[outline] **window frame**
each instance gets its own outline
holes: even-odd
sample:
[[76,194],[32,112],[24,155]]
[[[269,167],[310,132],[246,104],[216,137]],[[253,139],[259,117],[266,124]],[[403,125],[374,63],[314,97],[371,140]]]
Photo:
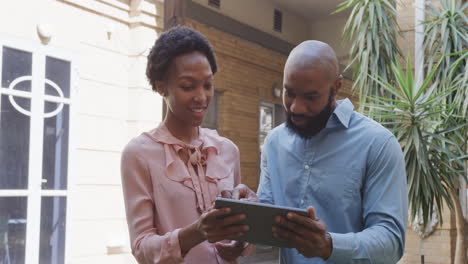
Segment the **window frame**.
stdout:
[[[70,206],[73,200],[73,190],[75,174],[77,168],[73,161],[77,144],[75,136],[75,118],[77,111],[77,105],[76,100],[78,87],[77,76],[77,70],[78,60],[75,55],[63,49],[51,46],[46,46],[34,41],[22,39],[8,35],[0,34],[0,94],[13,95],[29,98],[31,99],[29,142],[29,159],[28,184],[27,189],[0,189],[0,197],[27,197],[27,219],[25,243],[25,263],[39,263],[41,226],[41,203],[43,197],[66,197],[65,236],[70,236],[70,222],[73,218],[73,214]],[[42,190],[43,140],[44,119],[43,115],[45,102],[50,102],[65,103],[69,106],[68,143],[68,157],[67,188],[64,190]],[[31,92],[27,92],[29,95],[8,90],[1,86],[2,73],[3,67],[3,47],[6,47],[28,52],[32,54]],[[39,86],[44,85],[46,79],[45,75],[46,69],[46,57],[52,57],[70,62],[70,97],[58,99],[47,98],[47,95],[40,94],[40,89],[33,88]],[[71,247],[68,243],[64,242],[64,262],[67,262],[68,251]],[[41,98],[42,96],[43,100],[31,100],[34,98]]]
[[259,162],[257,163],[258,171],[258,177],[260,180],[261,172],[261,159],[262,147],[260,144],[260,140],[261,134],[263,134],[264,133],[260,131],[261,120],[260,113],[260,108],[263,106],[269,107],[272,111],[272,126],[271,130],[264,134],[266,139],[266,137],[270,131],[274,129],[276,127],[282,124],[277,122],[278,117],[276,115],[276,107],[280,107],[284,109],[282,104],[281,103],[271,102],[261,100],[258,105],[258,125],[257,134],[258,154],[258,158]]
[[[206,113],[205,114],[201,127],[206,128],[217,130],[219,129],[219,115],[220,103],[219,103],[222,92],[219,90],[215,89]],[[214,115],[214,123],[211,124],[207,123],[206,115],[207,115],[210,108],[209,107],[213,107]]]
[[[280,116],[279,118],[277,115],[277,110],[276,112],[277,107],[282,107],[280,108],[284,109],[282,104],[274,102],[270,102],[261,100],[259,103],[258,110],[258,132],[257,141],[259,148],[259,153],[261,153],[260,138],[261,134],[265,134],[265,138],[269,132],[269,130],[267,133],[263,133],[260,128],[261,124],[260,109],[262,107],[267,107],[271,109],[272,109],[272,126],[270,131],[274,129],[276,127],[282,124],[284,122],[278,123]],[[286,116],[283,117],[286,118]]]

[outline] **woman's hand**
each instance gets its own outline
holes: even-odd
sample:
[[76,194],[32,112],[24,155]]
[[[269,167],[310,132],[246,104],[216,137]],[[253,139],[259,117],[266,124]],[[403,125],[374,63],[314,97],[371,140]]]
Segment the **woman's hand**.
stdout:
[[232,199],[239,200],[243,200],[253,202],[259,202],[259,200],[255,192],[253,191],[247,186],[243,184],[239,184],[233,189],[232,194]]
[[221,197],[231,199],[237,200],[241,200],[253,202],[259,202],[259,200],[255,192],[253,191],[247,186],[243,184],[238,184],[237,186],[232,189],[234,190],[225,190],[221,191]]
[[237,259],[241,255],[244,250],[246,246],[246,242],[236,241],[230,241],[228,242],[217,242],[215,245],[219,255],[224,259],[229,261],[233,261]]

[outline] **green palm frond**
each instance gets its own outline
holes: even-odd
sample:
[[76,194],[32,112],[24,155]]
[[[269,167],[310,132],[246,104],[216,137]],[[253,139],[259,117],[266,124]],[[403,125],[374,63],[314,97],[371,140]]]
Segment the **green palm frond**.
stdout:
[[409,188],[410,214],[413,219],[421,209],[424,224],[428,223],[435,204],[440,217],[444,201],[451,209],[453,205],[449,193],[455,190],[459,177],[466,179],[464,172],[464,161],[467,155],[462,151],[467,148],[461,143],[464,139],[461,133],[468,126],[462,117],[454,115],[454,105],[445,103],[447,98],[457,90],[457,86],[447,87],[443,90],[437,89],[439,84],[432,81],[444,58],[442,58],[425,78],[418,90],[414,85],[412,62],[408,59],[404,68],[398,61],[390,65],[395,77],[395,86],[380,76],[373,75],[369,77],[382,87],[392,97],[372,96],[366,106],[373,109],[372,117],[379,120],[384,120],[383,124],[389,127],[401,144],[406,164],[407,178]]
[[424,23],[425,27],[423,47],[426,53],[426,75],[420,87],[415,86],[412,64],[409,59],[405,66],[399,63],[401,55],[397,42],[399,28],[396,19],[396,0],[344,0],[334,13],[352,9],[343,32],[344,41],[352,42],[350,53],[350,61],[347,68],[353,66],[353,91],[359,91],[360,111],[367,110],[369,115],[391,130],[401,144],[406,164],[411,209],[410,213],[413,218],[421,211],[424,225],[427,224],[435,206],[440,216],[444,202],[452,207],[450,192],[454,194],[460,180],[467,180],[466,172],[468,123],[467,115],[468,103],[468,20],[466,12],[468,4],[460,0],[440,0],[440,7],[431,7],[427,15],[428,19]]
[[[468,43],[468,16],[466,12],[468,8],[468,3],[464,3],[460,0],[441,0],[439,7],[430,6],[427,14],[429,18],[423,23],[426,27],[424,34],[426,35],[423,45],[427,55],[427,68],[429,72],[436,62],[443,58],[441,65],[438,68],[433,80],[438,80],[443,84],[456,84],[460,88],[447,98],[448,102],[453,103],[457,105],[457,112],[466,115],[468,106],[467,77],[468,69],[467,65]],[[438,89],[445,89],[442,84]],[[456,67],[453,67],[455,63]]]
[[353,91],[358,90],[359,94],[360,106],[360,111],[364,110],[363,106],[369,96],[386,96],[386,92],[376,81],[368,77],[371,73],[381,76],[386,82],[393,83],[395,82],[390,64],[402,57],[397,44],[397,40],[399,29],[396,19],[396,0],[368,0],[364,1],[354,0],[347,0],[339,4],[335,13],[344,11],[352,8],[351,12],[343,31],[344,41],[353,42],[350,52],[350,62],[347,68],[354,66],[353,75]]

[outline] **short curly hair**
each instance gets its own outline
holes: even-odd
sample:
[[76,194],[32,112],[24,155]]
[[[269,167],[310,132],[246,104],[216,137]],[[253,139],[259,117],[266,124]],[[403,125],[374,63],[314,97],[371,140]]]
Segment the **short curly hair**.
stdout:
[[177,56],[183,55],[194,51],[198,51],[202,53],[206,56],[211,68],[213,74],[217,73],[217,65],[212,46],[204,35],[193,29],[182,26],[177,26],[161,34],[156,41],[148,56],[146,72],[147,79],[155,92],[156,92],[155,82],[164,80],[166,77],[166,73],[172,62]]

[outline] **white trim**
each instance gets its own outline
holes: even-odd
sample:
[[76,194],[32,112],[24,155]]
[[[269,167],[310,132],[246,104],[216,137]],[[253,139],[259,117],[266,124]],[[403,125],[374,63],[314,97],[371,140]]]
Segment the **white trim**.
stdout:
[[68,191],[66,190],[42,190],[41,192],[41,196],[44,197],[66,197],[68,195]]
[[[31,92],[29,92],[18,90],[13,90],[9,88],[2,88],[4,87],[0,88],[0,91],[2,94],[15,96],[18,97],[27,98],[31,99],[32,97],[32,96]],[[24,76],[22,77],[26,77],[28,76]]]
[[[46,79],[44,79],[45,83],[48,84],[55,89],[59,96],[58,98],[64,98],[64,95],[62,91],[58,85],[54,82],[50,80]],[[46,118],[52,117],[58,114],[63,108],[63,103],[60,103],[58,107],[53,111],[48,113],[44,113],[42,117]],[[44,89],[43,98],[44,99],[48,97],[54,98],[57,96],[47,96],[45,95],[45,91]]]
[[6,35],[2,34],[0,39],[1,39],[0,43],[3,49],[4,46],[13,49],[24,51],[31,53],[33,53],[37,50],[37,46],[36,44],[32,44],[32,42],[24,40],[25,39],[18,38],[8,35]]
[[64,104],[71,104],[72,102],[72,100],[67,98],[54,96],[46,95],[43,96],[43,97],[45,101],[50,102],[52,102]]
[[[66,216],[65,235],[70,236],[72,228],[71,227],[71,222],[75,215],[75,210],[72,210],[73,201],[75,196],[73,195],[76,176],[77,178],[76,172],[79,171],[78,162],[74,162],[76,159],[76,154],[78,147],[78,141],[75,135],[75,124],[74,120],[78,120],[79,113],[78,111],[79,101],[75,99],[72,105],[70,102],[69,115],[69,140],[68,149],[68,174],[67,185],[68,195],[66,201]],[[70,100],[78,97],[79,87],[79,67],[80,63],[79,58],[71,57],[70,60]],[[66,239],[64,256],[65,264],[72,261],[68,259],[72,249],[75,248],[75,241],[71,239]]]
[[39,221],[28,221],[26,244],[26,259],[25,263],[39,263],[39,257],[40,234],[41,196],[42,175],[43,139],[44,121],[42,115],[45,103],[42,99],[45,88],[45,54],[41,50],[33,52],[32,71],[32,87],[31,91],[32,95],[31,106],[30,144],[29,161],[29,185],[30,195],[28,198],[28,219],[39,219]]
[[422,24],[425,19],[425,0],[415,0],[415,60],[414,64],[415,72],[415,87],[417,92],[419,90],[421,85],[424,78],[424,49],[423,45],[424,39],[424,32],[425,28],[424,24]]
[[[52,117],[58,114],[63,108],[63,104],[71,104],[71,100],[64,97],[63,93],[55,83],[45,78],[45,83],[49,84],[56,89],[60,96],[42,95],[38,98],[44,101],[49,102],[59,103],[59,105],[54,111],[42,114],[42,118],[47,118]],[[32,99],[33,97],[32,93],[18,90],[15,90],[11,88],[0,88],[0,92],[3,91],[2,94],[9,95],[8,97],[10,102],[16,110],[23,114],[27,116],[31,116],[31,112],[23,108],[15,101],[14,97],[19,97]],[[11,84],[16,84],[26,80],[30,80],[33,78],[30,76],[24,76],[14,80]],[[23,80],[16,81],[20,79]]]
[[11,105],[18,111],[23,114],[27,116],[31,116],[31,112],[21,107],[14,99],[12,95],[9,95],[8,98],[10,102]]
[[32,76],[30,74],[29,76],[25,76],[19,77],[12,81],[9,86],[8,89],[13,91],[15,86],[17,86],[15,85],[24,81],[29,81],[27,80],[31,81],[32,80]]
[[30,192],[27,190],[8,190],[2,189],[4,190],[0,190],[0,197],[23,197],[28,196]]
[[[10,95],[18,97],[27,98],[31,99],[32,97],[32,93],[19,90],[16,90],[2,87],[1,89],[0,87],[0,93],[7,95]],[[50,102],[60,103],[67,104],[71,104],[72,100],[68,98],[60,97],[49,95],[42,95],[43,100]],[[46,80],[47,83],[50,80]]]

